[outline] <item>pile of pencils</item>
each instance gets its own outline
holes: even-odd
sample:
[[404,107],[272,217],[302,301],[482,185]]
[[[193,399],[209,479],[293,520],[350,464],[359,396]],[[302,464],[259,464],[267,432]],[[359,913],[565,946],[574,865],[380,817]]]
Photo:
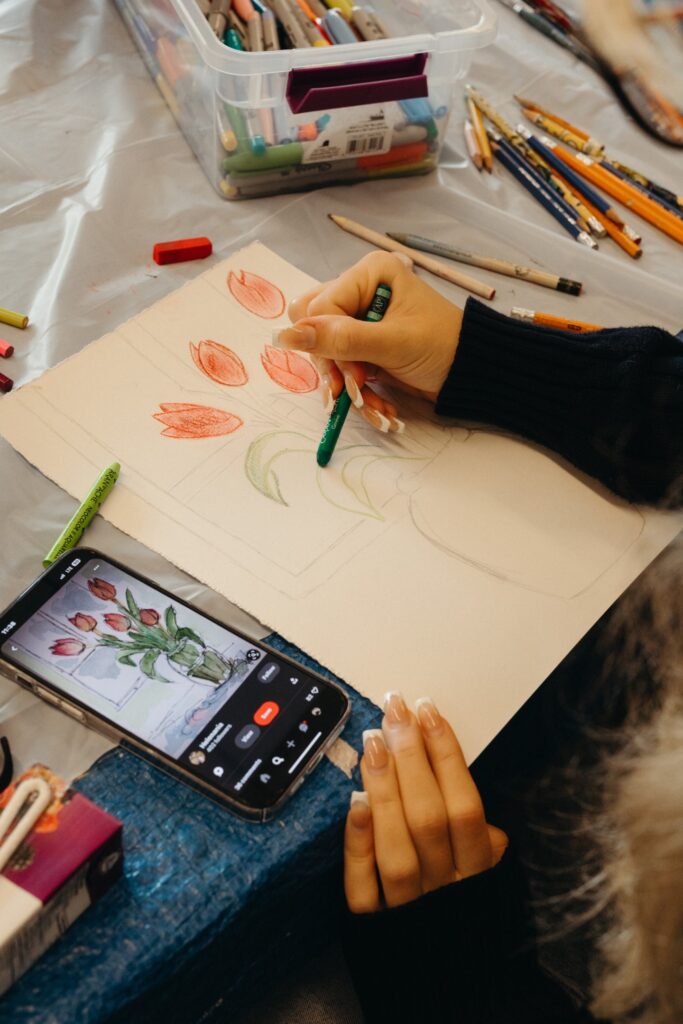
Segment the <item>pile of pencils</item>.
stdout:
[[472,86],[467,86],[466,97],[469,117],[465,125],[465,139],[473,162],[477,168],[492,171],[494,158],[513,175],[576,241],[591,248],[598,248],[598,239],[609,236],[633,259],[642,255],[641,235],[627,224],[622,213],[610,200],[616,201],[683,245],[683,197],[651,180],[645,175],[606,155],[603,146],[587,133],[528,99],[515,97],[528,121],[548,134],[540,137],[521,124],[514,127]]

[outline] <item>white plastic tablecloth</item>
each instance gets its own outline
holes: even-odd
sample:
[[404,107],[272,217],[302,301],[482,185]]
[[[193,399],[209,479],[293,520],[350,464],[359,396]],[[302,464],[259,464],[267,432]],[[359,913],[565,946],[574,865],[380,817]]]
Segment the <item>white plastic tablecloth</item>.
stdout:
[[[2,0],[0,16],[0,305],[30,313],[31,325],[27,331],[0,330],[15,346],[15,356],[0,367],[20,386],[193,277],[203,266],[192,263],[159,268],[151,259],[152,245],[158,240],[207,234],[218,258],[256,238],[319,279],[334,276],[367,251],[366,245],[336,229],[324,214],[337,211],[381,229],[413,231],[547,268],[586,283],[586,293],[579,300],[481,271],[473,272],[497,286],[495,306],[504,312],[519,304],[605,324],[655,322],[676,331],[683,326],[683,249],[641,221],[645,254],[637,265],[611,242],[592,253],[572,241],[501,168],[492,176],[479,174],[463,159],[461,98],[457,97],[440,171],[426,178],[385,181],[238,203],[222,201],[213,191],[150,78],[114,6],[101,0]],[[657,144],[626,119],[605,85],[588,69],[497,5],[501,25],[497,43],[476,56],[469,77],[510,119],[519,120],[512,93],[530,96],[589,130],[624,162],[648,170],[653,178],[681,191],[683,154]],[[0,520],[4,544],[0,561],[0,607],[10,602],[41,570],[41,560],[73,510],[74,502],[0,440]],[[13,742],[20,766],[40,758],[72,778],[109,745],[0,678],[0,723]],[[267,631],[230,604],[99,518],[87,532],[87,542],[155,578],[181,596],[259,637]],[[430,283],[461,304],[466,294],[429,276]]]

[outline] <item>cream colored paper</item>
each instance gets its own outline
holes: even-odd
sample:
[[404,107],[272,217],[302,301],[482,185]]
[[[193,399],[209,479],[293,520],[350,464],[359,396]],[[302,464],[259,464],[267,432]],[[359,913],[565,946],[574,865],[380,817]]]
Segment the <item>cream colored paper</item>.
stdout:
[[[314,455],[325,421],[312,370],[300,362],[285,367],[283,354],[267,350],[273,327],[286,323],[285,302],[315,282],[257,242],[219,264],[0,403],[0,432],[34,465],[74,496],[84,495],[103,466],[117,459],[122,465],[121,479],[101,510],[107,519],[270,625],[378,703],[387,689],[401,689],[409,700],[430,693],[457,728],[469,759],[477,755],[596,619],[677,532],[680,520],[623,504],[576,476],[540,450],[496,433],[454,427],[427,416],[421,404],[400,399],[408,425],[405,436],[382,436],[352,413],[330,466],[320,471]],[[225,437],[164,437],[169,415],[183,417],[177,406],[205,406],[243,421]],[[231,376],[229,385],[210,378],[193,360],[192,348],[209,339],[230,350],[236,358],[222,358],[216,377]],[[242,271],[272,283],[275,289],[249,278],[240,286]]]

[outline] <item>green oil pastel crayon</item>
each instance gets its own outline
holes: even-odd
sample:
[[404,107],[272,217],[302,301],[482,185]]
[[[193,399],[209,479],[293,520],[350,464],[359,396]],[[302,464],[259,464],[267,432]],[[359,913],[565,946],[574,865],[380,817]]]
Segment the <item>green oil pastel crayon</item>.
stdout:
[[101,505],[113,488],[118,478],[120,470],[120,463],[113,463],[101,474],[81,504],[67,524],[55,543],[43,560],[42,565],[46,567],[52,564],[60,555],[74,547],[78,542],[86,528],[97,513]]
[[265,153],[258,155],[248,152],[239,152],[223,159],[223,167],[226,174],[232,171],[239,172],[254,171],[277,168],[301,163],[303,156],[303,147],[301,143],[289,143],[268,147]]
[[[336,401],[318,447],[316,456],[317,464],[322,467],[326,466],[330,461],[352,403],[346,388],[343,388]],[[364,320],[372,322],[379,322],[383,317],[389,305],[391,297],[391,289],[388,285],[380,283],[377,287],[374,297],[365,315]]]

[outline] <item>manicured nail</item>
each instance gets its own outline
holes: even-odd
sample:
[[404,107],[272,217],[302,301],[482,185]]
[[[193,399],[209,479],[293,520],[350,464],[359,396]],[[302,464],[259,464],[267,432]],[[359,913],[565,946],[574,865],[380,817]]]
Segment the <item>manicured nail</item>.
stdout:
[[361,408],[364,404],[363,397],[355,379],[350,372],[345,372],[343,376],[344,376],[345,387],[352,401],[353,405],[357,408]]
[[389,432],[390,423],[389,419],[375,409],[368,408],[366,405],[363,409],[363,414],[366,420],[372,425],[384,433]]
[[331,389],[331,380],[329,374],[322,374],[320,378],[320,384],[321,396],[326,414],[330,415],[334,407],[334,400]]
[[363,731],[363,739],[364,753],[367,765],[372,771],[381,771],[385,769],[388,763],[388,755],[387,750],[381,730],[375,729]]
[[349,820],[352,826],[360,829],[364,829],[368,827],[372,821],[370,804],[368,794],[364,791],[355,791],[351,793],[349,812]]
[[300,349],[309,351],[315,348],[317,336],[315,329],[311,326],[306,325],[301,327],[293,327],[274,329],[271,338],[271,342],[274,347],[282,349]]
[[424,732],[431,734],[436,734],[441,731],[443,725],[443,721],[432,699],[427,697],[417,699],[415,703],[416,714],[419,723]]
[[389,417],[390,421],[390,430],[399,434],[404,433],[405,429],[405,422],[393,416]]
[[385,715],[385,721],[390,725],[405,725],[409,720],[409,715],[407,707],[401,694],[396,691],[385,693],[383,704]]

